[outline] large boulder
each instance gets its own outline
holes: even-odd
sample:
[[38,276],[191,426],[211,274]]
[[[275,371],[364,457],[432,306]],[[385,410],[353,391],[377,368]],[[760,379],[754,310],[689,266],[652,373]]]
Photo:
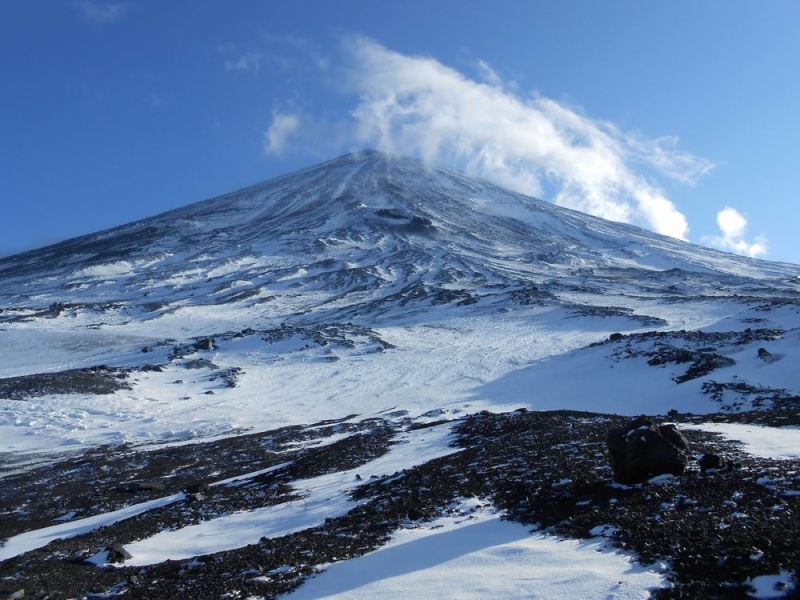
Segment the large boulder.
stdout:
[[637,418],[626,425],[610,430],[606,439],[615,481],[625,484],[641,483],[652,477],[663,474],[682,475],[690,456],[689,449],[687,441],[674,425],[656,425],[651,419]]

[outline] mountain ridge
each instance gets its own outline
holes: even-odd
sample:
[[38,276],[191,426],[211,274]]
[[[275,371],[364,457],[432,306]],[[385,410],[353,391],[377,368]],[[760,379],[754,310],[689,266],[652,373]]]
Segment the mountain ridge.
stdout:
[[[53,302],[108,301],[101,288],[111,277],[145,289],[160,278],[180,281],[171,288],[173,300],[204,297],[217,302],[201,274],[218,272],[217,285],[229,290],[234,283],[248,280],[258,271],[307,272],[309,277],[296,277],[296,284],[309,287],[328,279],[330,296],[366,287],[381,289],[413,273],[433,286],[465,291],[487,285],[540,284],[581,274],[600,277],[659,277],[666,286],[678,286],[691,273],[715,279],[717,288],[732,281],[769,280],[770,286],[789,291],[797,289],[799,267],[735,256],[652,233],[630,225],[610,222],[522,195],[440,168],[429,168],[417,161],[366,150],[348,155],[236,191],[103,231],[0,260],[0,294],[8,299],[49,295]],[[261,277],[249,289],[265,288],[277,281]],[[46,284],[62,277],[61,289]]]

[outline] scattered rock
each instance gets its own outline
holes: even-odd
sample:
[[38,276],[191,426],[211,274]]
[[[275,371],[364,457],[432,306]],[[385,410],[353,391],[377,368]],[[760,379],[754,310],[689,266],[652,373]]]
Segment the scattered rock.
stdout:
[[718,455],[711,453],[706,453],[698,461],[702,473],[722,471],[729,471],[739,469],[741,464],[725,460]]
[[688,442],[673,424],[656,426],[651,419],[638,418],[626,425],[610,430],[606,439],[615,481],[625,484],[642,483],[651,477],[664,474],[679,475],[683,473],[689,458]]
[[[610,546],[630,552],[640,564],[665,563],[668,586],[652,593],[657,600],[745,597],[755,577],[797,570],[800,526],[796,520],[800,474],[797,461],[779,462],[746,455],[735,443],[693,428],[683,432],[698,456],[712,453],[741,463],[740,472],[723,469],[711,476],[658,477],[654,484],[623,486],[612,484],[604,450],[610,428],[629,429],[629,418],[568,411],[518,411],[503,414],[477,413],[453,422],[453,447],[459,451],[398,472],[372,473],[369,463],[389,450],[407,428],[381,419],[354,420],[357,415],[315,423],[161,448],[130,448],[123,452],[103,449],[8,478],[12,485],[0,486],[0,506],[35,506],[40,515],[16,513],[0,525],[0,538],[35,528],[33,518],[51,522],[51,517],[83,502],[98,514],[130,505],[131,499],[107,490],[132,480],[169,482],[169,489],[187,491],[187,499],[43,547],[0,564],[0,590],[26,589],[29,597],[130,597],[164,600],[172,598],[281,597],[314,573],[319,565],[350,559],[380,547],[398,529],[454,513],[461,498],[476,498],[493,506],[511,521],[536,526],[544,533],[570,538],[605,535]],[[185,560],[167,561],[142,568],[125,563],[109,568],[110,542],[126,543],[228,514],[292,502],[301,510],[303,499],[295,482],[334,472],[364,473],[363,480],[353,487],[354,508],[346,514],[326,517],[320,525],[279,537],[264,537],[256,544]],[[86,561],[101,568],[88,568],[83,559],[87,548],[104,549]],[[268,467],[280,467],[253,477],[240,477]],[[188,498],[188,493],[203,494],[205,501]],[[206,494],[206,482],[214,482],[213,494]],[[315,441],[324,439],[334,442],[317,448]]]
[[194,348],[199,351],[208,351],[215,350],[216,346],[213,338],[206,338],[199,340],[194,344]]
[[186,486],[184,491],[188,494],[203,493],[207,492],[209,488],[208,483],[204,482],[196,482],[190,484]]
[[98,395],[109,394],[125,389],[133,389],[129,381],[129,370],[98,365],[94,367],[28,375],[0,379],[0,398],[16,400],[24,400],[30,398],[61,394],[94,394]]
[[209,379],[213,381],[221,380],[226,388],[234,388],[238,386],[238,381],[239,375],[244,371],[239,367],[231,367],[219,371]]
[[108,563],[121,563],[133,557],[120,543],[116,543],[106,548],[108,555],[106,559]]
[[192,370],[199,369],[210,369],[214,370],[218,369],[218,366],[210,360],[203,358],[199,358],[186,361],[183,365],[184,368]]
[[767,363],[771,363],[774,362],[775,358],[769,351],[762,347],[760,347],[757,352],[760,359]]
[[698,461],[700,467],[702,472],[705,473],[710,470],[721,469],[724,467],[725,463],[721,457],[712,453],[704,454]]
[[624,336],[620,333],[616,332],[618,333],[612,333],[609,337],[609,341],[613,342],[622,340]]
[[143,481],[141,482],[132,482],[120,488],[122,492],[135,493],[150,491],[165,491],[167,486],[162,483],[153,481]]

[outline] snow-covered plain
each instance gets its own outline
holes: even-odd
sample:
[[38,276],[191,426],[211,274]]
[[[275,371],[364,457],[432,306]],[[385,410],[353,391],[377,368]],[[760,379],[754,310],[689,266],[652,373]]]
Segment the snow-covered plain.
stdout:
[[[105,394],[53,392],[0,401],[0,477],[40,461],[103,445],[154,448],[348,417],[352,421],[397,414],[420,422],[482,411],[570,409],[629,415],[752,409],[758,397],[784,399],[800,396],[797,355],[800,344],[800,267],[735,257],[541,203],[456,174],[368,152],[149,219],[38,251],[0,260],[0,391],[3,379],[106,365],[130,370],[127,388]],[[297,597],[531,597],[532,589],[542,597],[644,597],[650,587],[663,585],[662,574],[637,567],[599,542],[557,541],[501,520],[491,507],[473,508],[468,516],[445,517],[422,528],[399,531],[390,545],[351,563],[334,565]],[[143,565],[221,551],[309,527],[350,509],[356,473],[347,471],[298,482],[306,500],[222,517],[131,543],[132,564]],[[447,426],[405,433],[405,443],[357,471],[386,475],[455,450],[446,446]],[[800,456],[797,430],[706,423],[701,427],[744,442],[748,452],[777,458]],[[152,508],[133,504],[122,512],[60,524],[18,536],[0,547],[2,559]],[[689,358],[651,362],[667,343],[694,357],[717,353],[723,360],[711,371],[682,382]],[[235,385],[227,385],[220,373],[235,373]],[[645,336],[670,331],[671,339]]]

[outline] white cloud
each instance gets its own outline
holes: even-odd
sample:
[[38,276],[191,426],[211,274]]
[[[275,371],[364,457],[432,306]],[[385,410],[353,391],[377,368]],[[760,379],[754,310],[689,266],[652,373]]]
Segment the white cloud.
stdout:
[[277,111],[273,111],[273,117],[271,125],[264,134],[263,147],[265,152],[271,154],[278,155],[282,154],[286,147],[290,138],[299,130],[300,124],[300,117],[296,114],[282,113]]
[[688,184],[710,171],[713,163],[676,149],[676,138],[647,139],[640,134],[624,132],[612,124],[595,119],[551,99],[537,95],[524,97],[503,87],[500,77],[484,60],[477,63],[483,82],[473,80],[431,58],[401,55],[369,39],[357,37],[344,42],[351,62],[348,86],[360,96],[353,113],[358,141],[397,154],[418,156],[429,162],[451,166],[527,194],[542,196],[547,189],[558,204],[614,220],[639,224],[665,234],[686,240],[689,226],[685,217],[660,189],[638,172],[641,167]]
[[128,5],[124,3],[96,2],[89,0],[77,0],[76,5],[86,20],[100,24],[113,22],[120,19],[128,9]]
[[489,63],[479,58],[476,63],[479,74],[483,80],[492,85],[498,86],[502,84],[502,80],[495,70],[491,66]]
[[717,214],[717,223],[720,230],[721,236],[704,238],[704,243],[725,250],[755,258],[766,255],[767,251],[766,239],[762,236],[756,237],[754,242],[749,242],[744,239],[745,232],[748,224],[746,218],[734,208],[727,206]]
[[227,60],[224,66],[225,70],[242,72],[246,73],[249,72],[256,73],[260,70],[261,64],[265,57],[264,53],[253,51],[249,51],[242,54],[238,57],[239,58]]

